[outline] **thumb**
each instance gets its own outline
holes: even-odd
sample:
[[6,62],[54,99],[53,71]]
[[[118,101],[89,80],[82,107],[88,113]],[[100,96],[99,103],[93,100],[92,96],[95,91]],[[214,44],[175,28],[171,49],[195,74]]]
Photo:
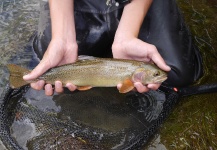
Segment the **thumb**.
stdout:
[[164,60],[159,53],[156,53],[152,55],[152,61],[161,69],[165,71],[170,71],[171,69],[165,62]]
[[26,80],[33,80],[37,78],[47,71],[49,68],[50,70],[50,65],[47,63],[43,61],[42,61],[31,71],[32,72],[28,74],[23,76],[23,79]]

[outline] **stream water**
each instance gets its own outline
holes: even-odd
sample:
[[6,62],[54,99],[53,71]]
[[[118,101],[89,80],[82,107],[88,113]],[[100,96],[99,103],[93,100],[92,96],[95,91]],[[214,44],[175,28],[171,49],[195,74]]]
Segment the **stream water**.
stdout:
[[[158,147],[161,149],[217,149],[217,107],[216,98],[217,94],[213,93],[214,94],[207,94],[194,96],[183,98],[163,126],[159,132],[159,136],[155,139],[153,146],[149,146],[149,150]],[[24,66],[28,68],[33,68],[37,65],[37,60],[34,56],[31,50],[31,44],[30,40],[31,38],[37,30],[40,5],[38,0],[2,0],[0,3],[0,79],[0,95],[3,91],[8,82],[8,72],[5,65],[9,63],[13,63]],[[203,0],[199,1],[195,0],[177,0],[184,15],[185,19],[191,30],[195,41],[203,56],[205,73],[203,77],[196,84],[212,83],[217,82],[217,39],[216,41],[217,33],[217,1],[213,0]]]

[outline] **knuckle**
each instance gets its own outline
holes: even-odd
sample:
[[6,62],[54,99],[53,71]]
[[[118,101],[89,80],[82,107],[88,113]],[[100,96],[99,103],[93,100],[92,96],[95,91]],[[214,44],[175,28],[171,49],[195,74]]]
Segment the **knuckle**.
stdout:
[[152,45],[150,45],[150,48],[152,52],[157,52],[157,50],[156,46]]

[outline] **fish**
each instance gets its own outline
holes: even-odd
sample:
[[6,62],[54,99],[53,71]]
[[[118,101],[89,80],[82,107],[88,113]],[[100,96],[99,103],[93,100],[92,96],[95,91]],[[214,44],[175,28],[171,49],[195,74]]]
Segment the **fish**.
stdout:
[[31,70],[26,69],[14,64],[8,64],[7,67],[10,73],[9,80],[11,88],[18,88],[27,84],[40,80],[44,80],[45,83],[54,85],[55,81],[61,81],[64,87],[67,83],[71,83],[76,85],[78,90],[88,90],[94,87],[113,87],[117,86],[120,82],[122,85],[118,92],[122,93],[126,93],[134,89],[134,82],[140,82],[144,85],[164,82],[167,78],[167,72],[162,70],[153,63],[148,63],[141,61],[131,60],[125,59],[105,58],[101,58],[90,56],[79,56],[77,61],[74,63],[64,65],[55,67],[50,69],[42,75],[36,79],[31,81],[24,81],[22,76],[31,72]]

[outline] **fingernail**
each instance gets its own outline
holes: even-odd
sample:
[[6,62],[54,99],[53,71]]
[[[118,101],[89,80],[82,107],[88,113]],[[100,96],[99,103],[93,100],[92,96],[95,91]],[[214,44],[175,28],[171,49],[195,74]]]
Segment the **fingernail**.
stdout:
[[62,83],[60,81],[56,81],[55,84],[55,86],[60,87],[62,87]]
[[117,87],[119,90],[121,88],[122,84],[118,84]]
[[55,91],[58,93],[64,92],[63,91],[62,83],[60,81],[56,81],[55,84]]
[[46,84],[48,85],[45,85],[45,93],[47,96],[51,96],[53,93],[52,86],[50,84]]
[[23,79],[26,80],[28,79],[30,75],[28,74],[26,75],[25,76],[24,74]]

